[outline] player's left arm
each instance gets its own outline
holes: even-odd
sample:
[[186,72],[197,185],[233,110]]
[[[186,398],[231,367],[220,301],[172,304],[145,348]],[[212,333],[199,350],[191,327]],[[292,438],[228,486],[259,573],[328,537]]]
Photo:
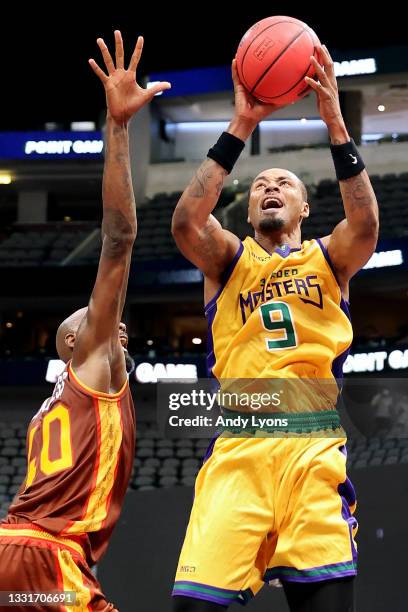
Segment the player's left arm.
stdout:
[[[358,175],[339,181],[346,218],[337,225],[331,235],[321,238],[327,249],[343,292],[347,294],[347,287],[349,279],[364,266],[374,252],[377,242],[379,225],[377,200],[367,172],[364,168]],[[333,61],[326,47],[319,48],[323,69],[315,58],[311,58],[315,68],[318,82],[306,77],[307,83],[316,91],[319,112],[328,129],[332,146],[347,144],[350,140],[341,112]],[[357,163],[356,159],[352,157],[351,163]]]
[[139,37],[127,69],[124,64],[124,48],[120,31],[115,30],[115,62],[102,38],[97,40],[106,68],[106,72],[91,58],[89,64],[104,86],[107,106],[106,145],[103,180],[102,249],[95,283],[86,313],[77,332],[71,365],[85,384],[101,392],[117,392],[126,378],[125,362],[122,345],[119,338],[119,326],[126,295],[133,246],[137,229],[136,210],[131,177],[128,128],[131,118],[143,107],[152,100],[155,94],[169,88],[169,83],[161,82],[148,89],[144,89],[137,84],[136,74],[143,48],[143,37]]

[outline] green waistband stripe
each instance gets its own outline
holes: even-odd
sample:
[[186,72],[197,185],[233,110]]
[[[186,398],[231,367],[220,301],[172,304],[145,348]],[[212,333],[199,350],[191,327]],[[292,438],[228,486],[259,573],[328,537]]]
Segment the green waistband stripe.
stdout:
[[250,433],[254,433],[258,431],[263,431],[269,433],[296,433],[298,434],[341,429],[341,424],[339,415],[336,410],[329,410],[313,412],[291,412],[261,413],[255,412],[245,413],[232,410],[222,409],[222,416],[224,420],[224,424],[218,429],[221,433],[224,431],[235,433],[245,432]]

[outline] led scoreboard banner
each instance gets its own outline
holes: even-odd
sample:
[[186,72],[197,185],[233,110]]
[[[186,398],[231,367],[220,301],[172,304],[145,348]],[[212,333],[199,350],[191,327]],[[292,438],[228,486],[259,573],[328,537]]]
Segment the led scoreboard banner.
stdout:
[[0,133],[0,159],[7,160],[13,160],[82,158],[89,158],[100,159],[102,156],[104,144],[101,131],[91,131],[87,132],[79,131],[60,132],[38,131],[33,132],[4,132]]

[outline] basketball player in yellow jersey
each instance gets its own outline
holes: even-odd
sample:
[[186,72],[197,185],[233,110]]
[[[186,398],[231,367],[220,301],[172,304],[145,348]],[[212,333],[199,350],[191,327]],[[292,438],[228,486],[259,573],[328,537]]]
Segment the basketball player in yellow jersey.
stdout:
[[[235,115],[226,133],[221,135],[178,202],[173,219],[172,232],[182,253],[201,269],[205,276],[205,302],[209,328],[208,367],[216,379],[286,379],[299,381],[299,387],[322,378],[334,382],[339,375],[353,336],[347,308],[349,279],[367,262],[376,247],[379,208],[360,154],[349,137],[341,114],[333,62],[325,46],[319,49],[323,68],[312,57],[318,81],[307,79],[307,83],[316,91],[320,115],[328,127],[332,154],[344,204],[345,217],[330,234],[310,241],[301,242],[301,224],[309,215],[306,189],[300,180],[289,170],[276,168],[264,170],[254,180],[250,189],[248,219],[256,235],[241,241],[211,216],[226,177],[258,122],[277,109],[258,102],[247,93],[238,78],[234,61],[232,66],[235,95]],[[281,580],[291,612],[351,612],[354,608],[354,578],[356,574],[354,490],[346,475],[345,440],[333,399],[316,393],[312,399],[302,392],[284,430],[270,430],[270,436],[219,436],[212,445],[197,479],[194,503],[177,570],[173,599],[175,612],[218,611],[235,602],[245,603],[267,582]]]
[[[115,609],[106,599],[90,568],[99,561],[107,548],[110,536],[119,516],[131,473],[135,443],[135,416],[127,375],[124,349],[127,345],[126,328],[121,319],[126,293],[133,246],[136,235],[136,211],[130,171],[128,125],[131,117],[159,92],[169,87],[168,83],[159,83],[147,91],[136,83],[136,70],[142,53],[143,39],[139,37],[128,67],[124,68],[124,52],[121,34],[115,31],[115,64],[103,39],[97,39],[107,68],[105,73],[92,59],[89,63],[104,86],[107,104],[106,144],[103,183],[102,247],[96,279],[88,306],[77,311],[60,324],[56,338],[57,352],[67,366],[58,380],[52,396],[45,401],[29,425],[27,437],[27,476],[11,505],[7,516],[0,526],[0,591],[58,592],[53,609],[63,612],[67,610],[109,612]],[[43,601],[30,598],[25,594],[14,607],[25,612],[50,608]],[[61,598],[64,592],[75,592],[76,602]]]

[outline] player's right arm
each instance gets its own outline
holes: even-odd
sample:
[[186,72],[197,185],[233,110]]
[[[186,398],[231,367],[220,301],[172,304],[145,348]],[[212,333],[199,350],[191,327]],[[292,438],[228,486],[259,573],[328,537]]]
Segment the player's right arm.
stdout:
[[[174,212],[172,224],[172,234],[182,254],[198,267],[210,281],[216,284],[220,282],[222,274],[235,255],[239,247],[239,238],[232,233],[224,229],[212,214],[222,190],[227,171],[214,160],[207,158],[200,167],[181,197]],[[227,131],[244,142],[248,139],[259,122],[278,108],[274,105],[270,105],[259,102],[248,93],[239,80],[235,59],[232,64],[232,74],[234,86],[235,102],[235,113]]]
[[167,83],[159,83],[150,89],[143,89],[136,83],[136,71],[143,49],[143,38],[139,37],[127,70],[124,67],[124,51],[120,32],[115,30],[116,67],[103,39],[97,41],[104,59],[107,75],[93,60],[89,60],[91,67],[104,85],[107,103],[106,150],[103,181],[103,195],[102,249],[95,283],[89,303],[87,313],[81,323],[77,333],[73,353],[72,364],[75,371],[86,385],[103,392],[117,392],[126,380],[124,352],[119,339],[119,327],[126,294],[133,245],[136,235],[136,212],[130,167],[128,125],[131,117],[153,98],[155,94],[171,86]]

